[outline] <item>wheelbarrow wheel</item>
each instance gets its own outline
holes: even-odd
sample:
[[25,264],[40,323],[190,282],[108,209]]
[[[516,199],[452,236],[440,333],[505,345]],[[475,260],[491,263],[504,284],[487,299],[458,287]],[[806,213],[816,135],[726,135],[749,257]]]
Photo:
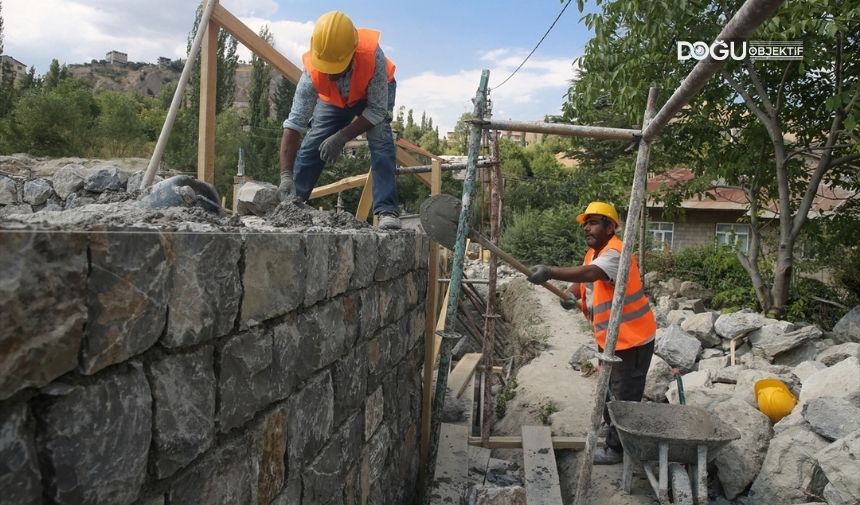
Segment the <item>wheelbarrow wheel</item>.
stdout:
[[669,466],[670,481],[671,479],[672,501],[672,505],[693,505],[693,495],[691,487],[691,482],[685,465],[673,463]]

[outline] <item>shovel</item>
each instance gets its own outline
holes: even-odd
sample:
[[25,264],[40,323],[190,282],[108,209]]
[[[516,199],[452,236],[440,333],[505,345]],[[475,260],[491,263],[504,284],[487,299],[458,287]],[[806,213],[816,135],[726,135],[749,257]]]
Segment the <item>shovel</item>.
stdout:
[[[422,203],[420,211],[420,220],[423,227],[430,238],[448,249],[453,250],[456,239],[461,203],[457,198],[447,194],[441,194],[430,197]],[[474,230],[470,230],[469,238],[498,256],[514,268],[527,276],[532,274],[527,267],[492,243]],[[541,285],[563,300],[570,298],[563,291],[547,282]]]

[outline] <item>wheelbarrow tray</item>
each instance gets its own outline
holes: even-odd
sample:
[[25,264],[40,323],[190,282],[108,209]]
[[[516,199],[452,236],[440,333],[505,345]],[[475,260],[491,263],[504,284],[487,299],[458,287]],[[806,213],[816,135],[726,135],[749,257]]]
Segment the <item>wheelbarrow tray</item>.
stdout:
[[741,436],[738,431],[703,409],[695,406],[670,404],[621,401],[611,401],[607,405],[611,420],[617,431],[625,451],[640,461],[659,460],[659,444],[667,442],[669,448],[668,461],[686,464],[697,463],[698,446],[703,445],[707,446],[708,461],[716,456],[718,449]]

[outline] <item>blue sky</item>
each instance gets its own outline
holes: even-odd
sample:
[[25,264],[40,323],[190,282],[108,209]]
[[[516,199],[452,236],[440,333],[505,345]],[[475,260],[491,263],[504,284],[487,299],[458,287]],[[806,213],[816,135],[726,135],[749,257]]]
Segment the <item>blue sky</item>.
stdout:
[[[444,134],[462,113],[470,110],[482,67],[491,70],[490,87],[495,86],[510,74],[535,45],[564,5],[557,0],[428,1],[398,2],[391,0],[355,1],[297,0],[220,0],[223,5],[256,31],[265,23],[275,35],[275,47],[295,63],[300,64],[300,54],[306,50],[314,20],[325,11],[336,9],[345,11],[357,25],[381,30],[383,48],[397,66],[398,91],[397,104],[414,109],[417,119],[425,110]],[[44,73],[53,57],[64,63],[80,63],[102,58],[112,48],[128,53],[130,61],[155,61],[158,56],[183,57],[197,2],[193,0],[2,0],[5,35],[5,52]],[[569,80],[574,77],[573,62],[590,36],[575,5],[570,6],[534,55],[512,80],[493,92],[495,118],[534,120],[559,112]],[[250,54],[243,51],[242,57],[249,60]]]

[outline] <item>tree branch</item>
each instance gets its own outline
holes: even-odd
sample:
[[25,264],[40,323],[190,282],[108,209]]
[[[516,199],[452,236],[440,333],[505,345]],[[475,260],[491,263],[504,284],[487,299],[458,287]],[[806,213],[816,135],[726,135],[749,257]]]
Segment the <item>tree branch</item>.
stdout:
[[793,60],[787,64],[782,77],[777,89],[776,96],[775,114],[778,115],[782,105],[782,97],[784,86],[792,66],[796,62]]
[[837,166],[842,164],[849,163],[852,161],[860,159],[860,153],[855,153],[838,158],[830,162],[830,168],[833,168]]
[[776,112],[774,107],[768,96],[759,76],[748,58],[744,62],[751,79],[756,90],[760,97],[765,109],[771,118],[776,119]]

